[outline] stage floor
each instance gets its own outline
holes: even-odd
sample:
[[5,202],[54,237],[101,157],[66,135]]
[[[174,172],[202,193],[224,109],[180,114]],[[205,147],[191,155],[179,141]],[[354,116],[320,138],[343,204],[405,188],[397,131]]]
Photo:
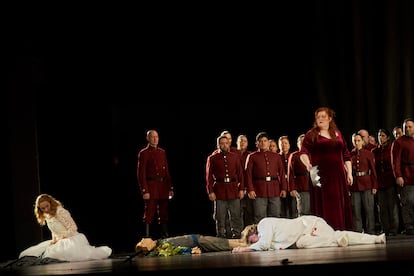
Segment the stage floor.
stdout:
[[97,261],[56,263],[23,267],[3,267],[0,271],[0,275],[78,275],[82,274],[95,275],[107,275],[111,274],[132,275],[147,273],[168,272],[187,272],[194,273],[230,271],[235,272],[251,272],[255,271],[266,272],[310,272],[321,273],[332,272],[336,275],[348,275],[363,268],[368,268],[371,273],[383,272],[390,264],[401,270],[412,267],[414,260],[414,236],[399,235],[394,237],[389,237],[386,244],[365,245],[309,249],[290,249],[277,251],[250,252],[235,254],[228,252],[220,252],[191,255],[182,255],[166,257],[130,257],[133,255],[113,255],[109,259]]

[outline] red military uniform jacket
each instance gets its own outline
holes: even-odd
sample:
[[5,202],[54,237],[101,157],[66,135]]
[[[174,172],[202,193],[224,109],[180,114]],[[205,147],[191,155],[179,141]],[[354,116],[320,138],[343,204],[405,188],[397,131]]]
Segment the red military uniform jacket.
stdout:
[[149,192],[151,196],[151,199],[168,199],[169,195],[169,191],[173,189],[165,150],[159,147],[155,148],[149,145],[138,152],[138,156],[137,169],[137,177],[139,186],[142,194]]
[[395,177],[392,170],[391,157],[391,145],[388,141],[388,143],[380,145],[374,149],[372,151],[374,155],[376,171],[377,175],[378,187],[380,189],[385,189],[396,185]]
[[351,158],[353,177],[353,184],[349,187],[350,191],[363,191],[373,189],[378,189],[378,185],[375,164],[374,155],[371,151],[364,148],[358,150],[354,148],[351,152]]
[[240,157],[243,170],[245,170],[247,156],[252,152],[248,150],[247,150],[243,152],[242,152],[239,150],[237,150],[236,153],[239,154]]
[[295,190],[299,192],[306,191],[311,191],[312,185],[310,179],[310,175],[306,167],[300,159],[300,155],[299,150],[291,154],[289,158],[288,170],[289,170],[288,174],[289,192]]
[[232,152],[214,152],[207,158],[206,167],[206,188],[208,194],[214,192],[218,200],[222,200],[239,199],[239,191],[244,189],[243,169],[241,163],[239,154]]
[[404,185],[414,185],[414,139],[404,135],[399,138],[393,142],[392,147],[392,161],[393,171],[395,178],[399,177],[403,177],[404,181]]
[[280,152],[279,153],[282,159],[283,165],[284,163],[285,177],[287,181],[287,190],[291,191],[290,190],[289,184],[289,178],[293,178],[287,174],[291,173],[290,172],[289,168],[288,170],[290,155],[293,153],[289,151],[287,154]]
[[269,151],[262,152],[258,150],[248,155],[246,162],[246,184],[248,192],[255,191],[257,197],[279,197],[282,190],[287,191],[287,180],[285,177],[285,171],[283,162],[280,154]]

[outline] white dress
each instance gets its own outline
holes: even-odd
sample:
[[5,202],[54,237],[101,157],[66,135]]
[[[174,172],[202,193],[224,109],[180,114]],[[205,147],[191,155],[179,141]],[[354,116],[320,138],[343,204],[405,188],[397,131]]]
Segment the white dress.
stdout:
[[77,231],[77,226],[69,212],[61,206],[58,206],[55,217],[46,216],[46,223],[52,235],[52,239],[58,240],[55,244],[51,244],[52,240],[47,240],[26,249],[20,253],[19,258],[26,256],[33,256],[45,258],[52,258],[64,261],[79,261],[96,260],[108,258],[112,254],[112,249],[107,246],[102,246],[96,247],[90,245],[85,235]]

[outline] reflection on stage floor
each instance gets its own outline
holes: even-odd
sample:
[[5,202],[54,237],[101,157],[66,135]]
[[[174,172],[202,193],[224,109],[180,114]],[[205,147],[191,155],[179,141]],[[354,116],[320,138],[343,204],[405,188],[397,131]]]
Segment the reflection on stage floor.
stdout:
[[234,254],[230,252],[220,252],[189,255],[182,255],[166,257],[141,257],[130,254],[115,254],[108,259],[97,261],[56,263],[23,267],[9,266],[0,270],[1,275],[76,275],[82,274],[97,275],[121,274],[128,275],[162,272],[188,272],[192,273],[203,272],[220,272],[231,271],[236,272],[273,271],[326,273],[331,272],[337,275],[348,275],[356,271],[360,268],[366,268],[373,273],[380,273],[390,265],[397,265],[398,269],[411,268],[414,258],[414,236],[399,235],[395,237],[389,237],[386,244],[363,245],[344,247],[338,247],[307,249],[291,249],[276,251],[253,252]]

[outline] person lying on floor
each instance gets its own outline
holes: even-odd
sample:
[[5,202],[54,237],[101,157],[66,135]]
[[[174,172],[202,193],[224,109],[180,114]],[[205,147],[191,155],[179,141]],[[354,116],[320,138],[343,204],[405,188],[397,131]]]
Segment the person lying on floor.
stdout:
[[230,251],[234,248],[243,246],[247,246],[246,240],[243,236],[243,231],[242,233],[242,238],[238,239],[229,239],[211,236],[196,234],[191,234],[167,238],[162,239],[155,241],[150,238],[144,238],[136,245],[135,250],[136,254],[142,256],[147,256],[151,257],[158,256],[166,256],[192,254],[199,254],[209,252]]
[[293,219],[269,217],[264,218],[256,225],[247,226],[244,230],[246,234],[244,237],[248,246],[238,246],[232,249],[233,253],[257,251],[276,250],[280,250],[290,248],[309,248],[332,247],[344,247],[353,245],[372,244],[386,244],[385,234],[378,235],[374,235],[351,231],[334,230],[323,218],[311,215],[305,215]]

